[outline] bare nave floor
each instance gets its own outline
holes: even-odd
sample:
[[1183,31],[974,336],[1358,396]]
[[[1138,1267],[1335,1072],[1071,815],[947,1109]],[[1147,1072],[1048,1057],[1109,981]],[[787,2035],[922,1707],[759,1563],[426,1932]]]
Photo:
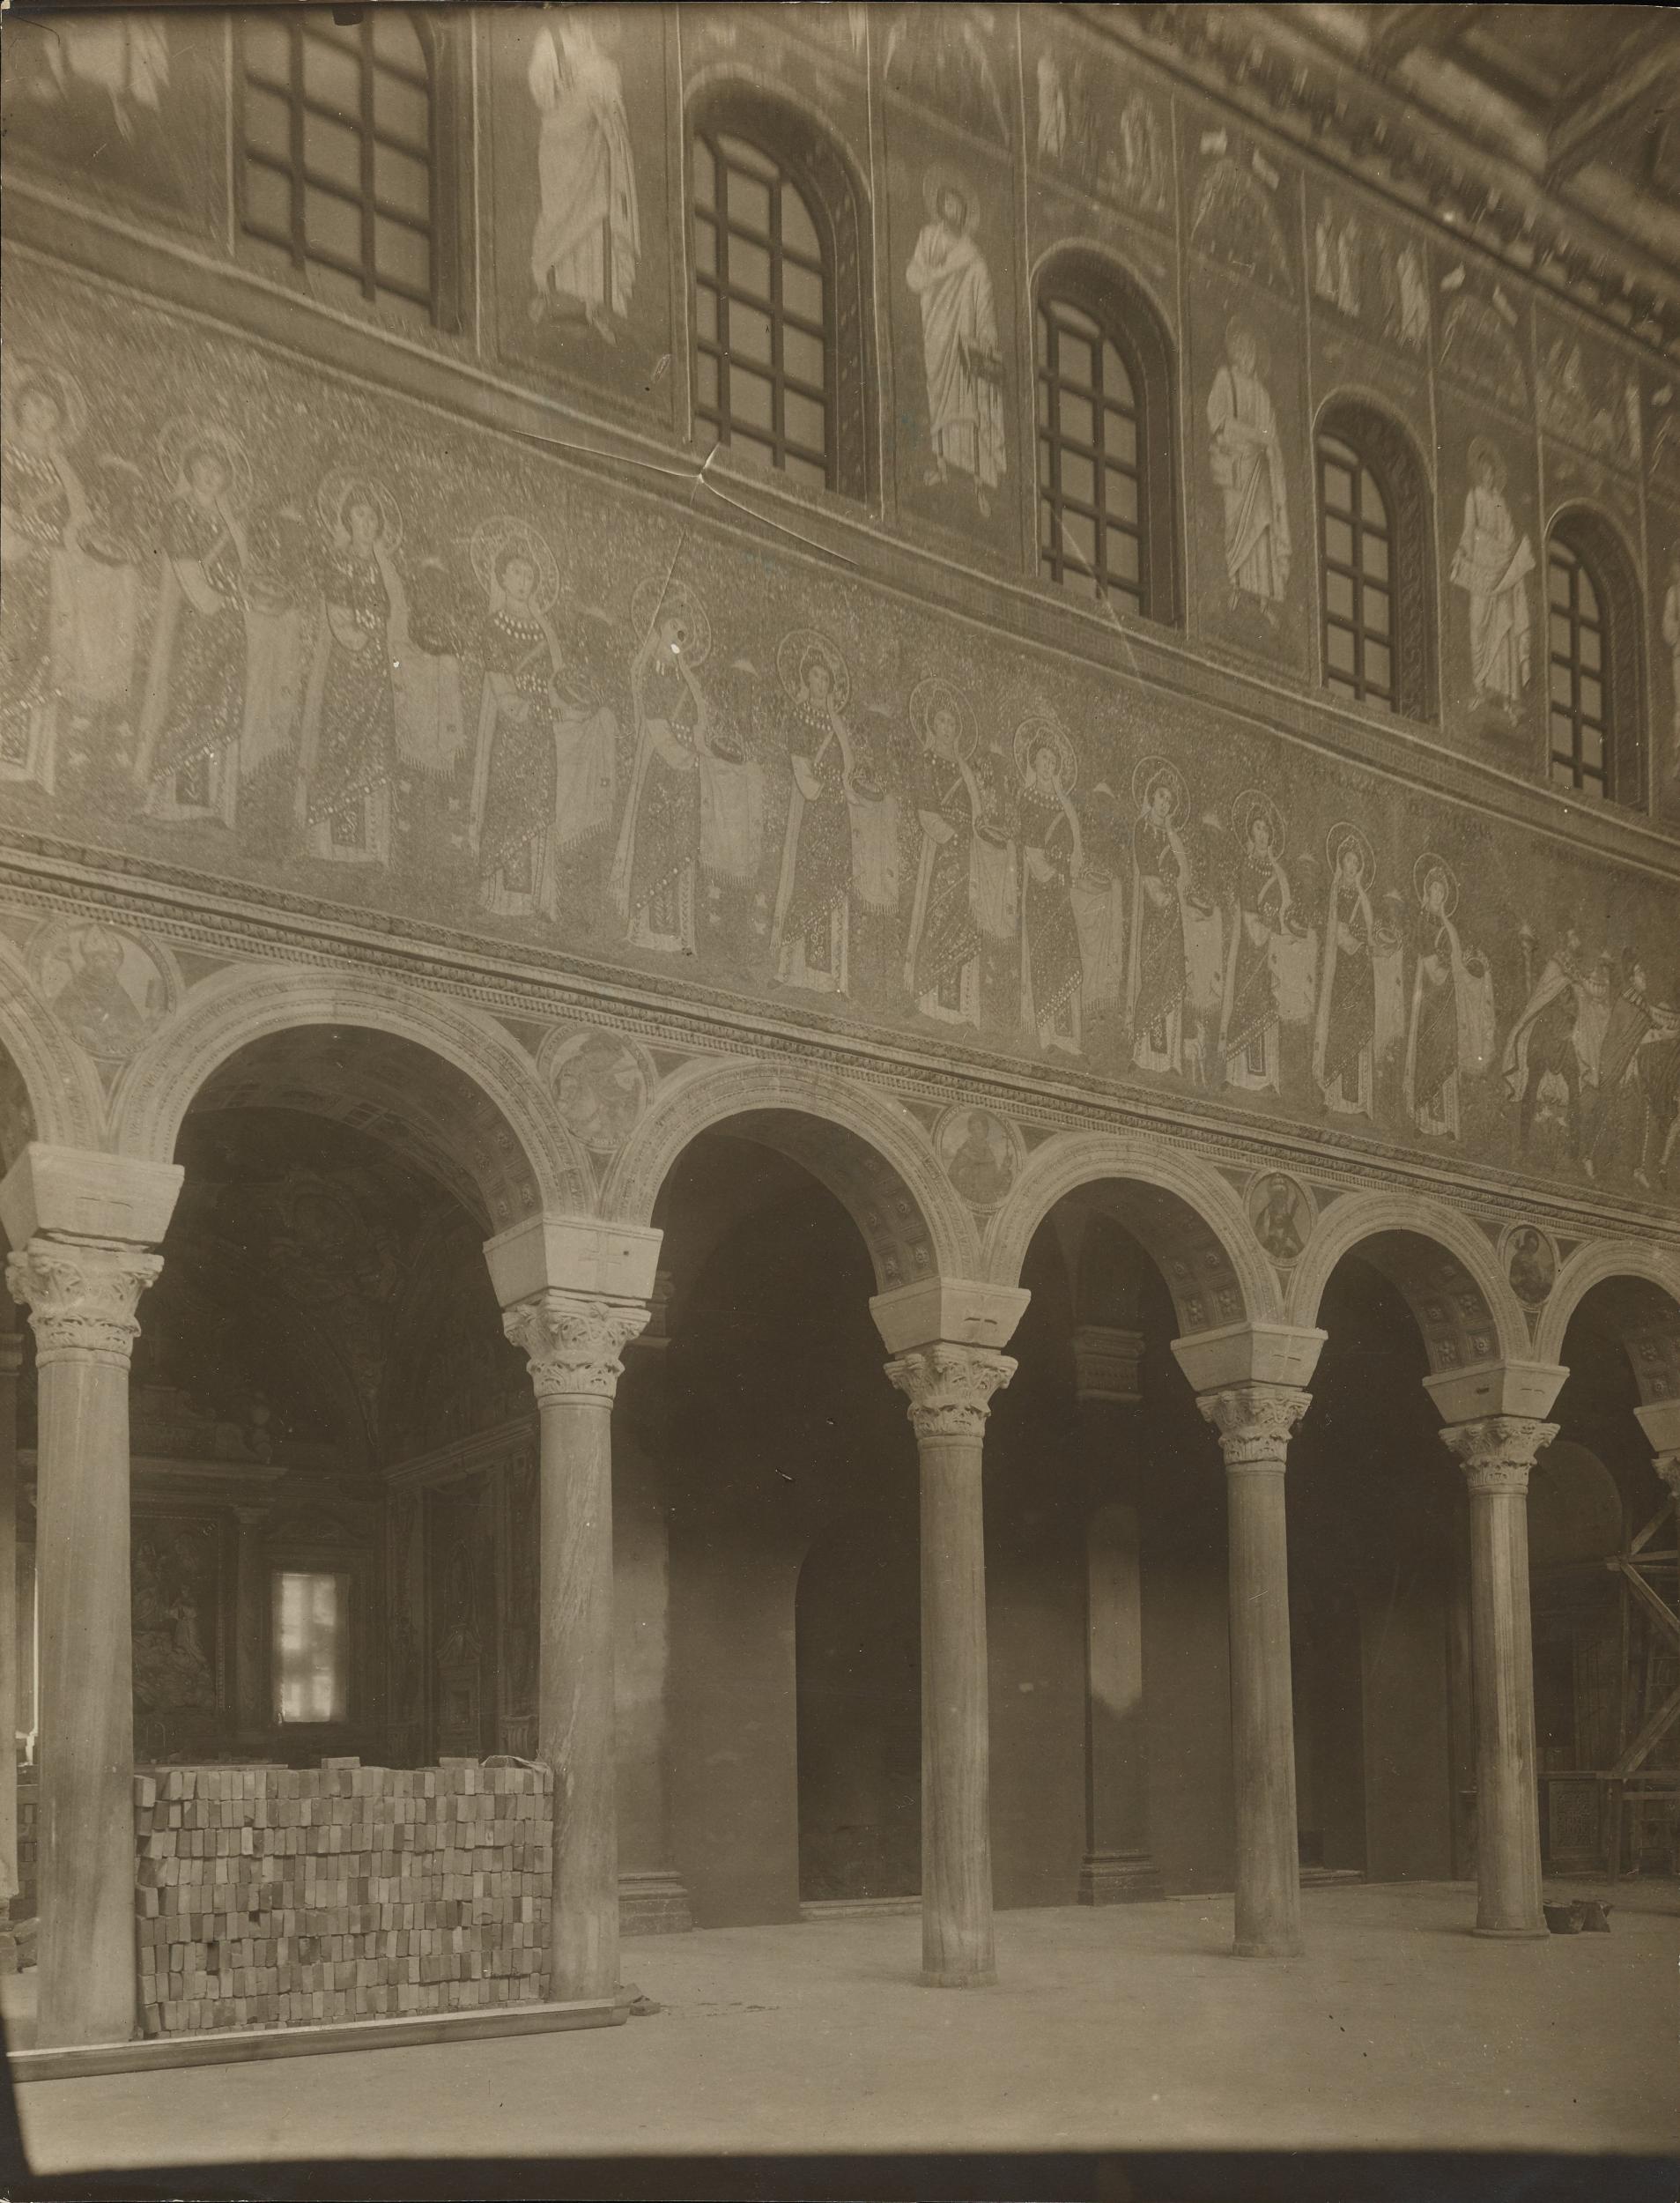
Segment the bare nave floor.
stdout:
[[1471,1939],[1474,1895],[1466,1885],[1330,1887],[1304,1893],[1308,1955],[1297,1962],[1240,1962],[1229,1955],[1230,1899],[1186,1899],[1091,1912],[1075,1908],[1004,1913],[996,1921],[1001,1986],[964,1993],[915,1986],[919,1924],[902,1915],[627,1941],[623,1972],[665,2008],[619,2029],[30,2085],[19,2096],[26,2147],[41,2173],[219,2159],[935,2148],[1406,2147],[1670,2152],[1676,2140],[1674,1971],[1680,1930],[1680,1887],[1647,1880],[1621,1885],[1610,1933],[1509,1945]]

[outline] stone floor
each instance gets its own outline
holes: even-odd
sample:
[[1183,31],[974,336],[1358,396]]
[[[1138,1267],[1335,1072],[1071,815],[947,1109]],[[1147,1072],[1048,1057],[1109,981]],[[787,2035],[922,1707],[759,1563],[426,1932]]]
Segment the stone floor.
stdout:
[[[1229,1898],[1006,1913],[996,1923],[1001,1985],[974,1992],[924,1991],[914,1984],[919,1925],[902,1916],[713,1932],[627,1942],[624,1973],[664,2009],[615,2030],[31,2085],[19,2092],[23,2133],[35,2170],[44,2173],[260,2157],[925,2149],[1418,2147],[1669,2153],[1676,2147],[1674,1977],[1680,1942],[1680,1884],[1644,1881],[1566,1891],[1615,1895],[1612,1932],[1508,1945],[1470,1937],[1471,1891],[1441,1884],[1310,1889],[1303,1895],[1308,1955],[1285,1963],[1232,1958]],[[32,1975],[0,1984],[24,2040]]]

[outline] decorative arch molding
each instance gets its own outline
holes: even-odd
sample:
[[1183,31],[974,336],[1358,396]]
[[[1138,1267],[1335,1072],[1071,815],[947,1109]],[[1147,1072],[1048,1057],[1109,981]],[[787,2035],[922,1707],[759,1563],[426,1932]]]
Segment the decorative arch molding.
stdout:
[[1037,1150],[990,1227],[985,1247],[983,1275],[992,1284],[1016,1286],[1032,1237],[1059,1200],[1083,1188],[1102,1189],[1103,1206],[1141,1243],[1163,1273],[1185,1335],[1248,1321],[1277,1321],[1283,1316],[1275,1274],[1252,1232],[1240,1199],[1214,1166],[1142,1134],[1069,1132],[1054,1137]]
[[98,1150],[107,1145],[107,1112],[99,1078],[89,1058],[78,1049],[34,991],[25,959],[9,942],[0,940],[0,1044],[12,1059],[27,1094],[35,1139],[46,1144]]
[[1589,1296],[1615,1287],[1606,1314],[1625,1346],[1643,1402],[1680,1398],[1680,1257],[1633,1241],[1596,1242],[1580,1248],[1562,1267],[1540,1319],[1536,1339],[1536,1357],[1560,1363],[1568,1328]]
[[172,1161],[182,1118],[210,1080],[241,1050],[278,1035],[315,1027],[354,1028],[411,1044],[448,1068],[435,1094],[396,1091],[390,1113],[408,1109],[413,1122],[451,1143],[455,1183],[465,1178],[483,1220],[498,1232],[544,1208],[578,1214],[591,1207],[592,1176],[586,1156],[563,1125],[529,1057],[503,1029],[469,1008],[374,975],[249,968],[224,973],[194,991],[181,1012],[124,1071],[114,1098],[114,1146],[122,1153],[161,1161]]
[[970,1279],[977,1274],[978,1235],[971,1215],[944,1174],[930,1140],[918,1120],[898,1102],[873,1089],[822,1072],[759,1061],[692,1062],[663,1083],[610,1173],[601,1199],[602,1214],[611,1220],[647,1226],[662,1188],[683,1151],[705,1131],[718,1128],[771,1146],[811,1171],[846,1206],[867,1241],[881,1292],[938,1276]]
[[1320,1217],[1291,1282],[1287,1320],[1300,1325],[1316,1324],[1324,1293],[1337,1265],[1350,1253],[1361,1252],[1388,1277],[1402,1294],[1419,1325],[1432,1373],[1491,1360],[1524,1361],[1547,1358],[1532,1345],[1521,1303],[1499,1266],[1493,1248],[1474,1222],[1441,1203],[1406,1193],[1354,1193],[1334,1202]]
[[[1322,436],[1331,435],[1357,451],[1380,486],[1388,509],[1392,551],[1394,708],[1402,716],[1431,723],[1439,716],[1437,626],[1439,605],[1435,566],[1436,531],[1432,472],[1425,454],[1389,404],[1362,387],[1345,386],[1330,394],[1321,405],[1314,426],[1314,450]],[[1321,508],[1323,501],[1321,476],[1315,476]]]

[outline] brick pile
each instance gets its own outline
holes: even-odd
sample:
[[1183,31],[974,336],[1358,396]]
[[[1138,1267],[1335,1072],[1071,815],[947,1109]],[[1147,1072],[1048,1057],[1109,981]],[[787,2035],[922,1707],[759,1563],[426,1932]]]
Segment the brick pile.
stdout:
[[272,1767],[182,1767],[136,1776],[137,1908],[142,2030],[147,2037],[221,2028],[297,2025],[509,2004],[540,1998],[549,1908],[552,1798],[548,1769],[448,1759],[434,1769],[386,1770],[335,1759],[311,1771]]

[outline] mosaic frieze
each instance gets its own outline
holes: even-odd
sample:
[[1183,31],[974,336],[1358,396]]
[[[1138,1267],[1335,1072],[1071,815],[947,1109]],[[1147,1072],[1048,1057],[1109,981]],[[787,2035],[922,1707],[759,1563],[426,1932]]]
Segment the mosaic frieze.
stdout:
[[[678,988],[693,980],[766,1005],[1403,1142],[1422,1152],[1656,1188],[1673,1159],[1680,1029],[1672,889],[1340,764],[1331,787],[1311,753],[1136,680],[1036,654],[799,558],[712,533],[686,512],[597,488],[549,456],[307,375],[140,309],[115,323],[65,281],[14,296],[12,342],[39,368],[12,414],[31,468],[7,468],[7,538],[33,567],[0,606],[5,812],[12,821],[212,876],[462,926],[537,956],[574,951]],[[1225,347],[1192,360],[1208,387],[1207,511],[1218,587],[1265,601],[1280,582],[1279,508],[1298,516],[1300,425],[1272,416],[1285,456],[1280,499],[1252,383],[1265,374],[1222,321]],[[1472,624],[1536,529],[1531,501],[1491,467],[1447,484],[1468,527],[1461,669],[1523,686],[1520,622],[1494,602],[1479,659]],[[546,1066],[554,1093],[609,1147],[639,1104],[635,1054],[583,1064],[583,1047]],[[151,1014],[138,963],[86,955],[76,968],[107,1003],[93,1037]],[[1232,483],[1212,480],[1212,456],[1230,445]]]

